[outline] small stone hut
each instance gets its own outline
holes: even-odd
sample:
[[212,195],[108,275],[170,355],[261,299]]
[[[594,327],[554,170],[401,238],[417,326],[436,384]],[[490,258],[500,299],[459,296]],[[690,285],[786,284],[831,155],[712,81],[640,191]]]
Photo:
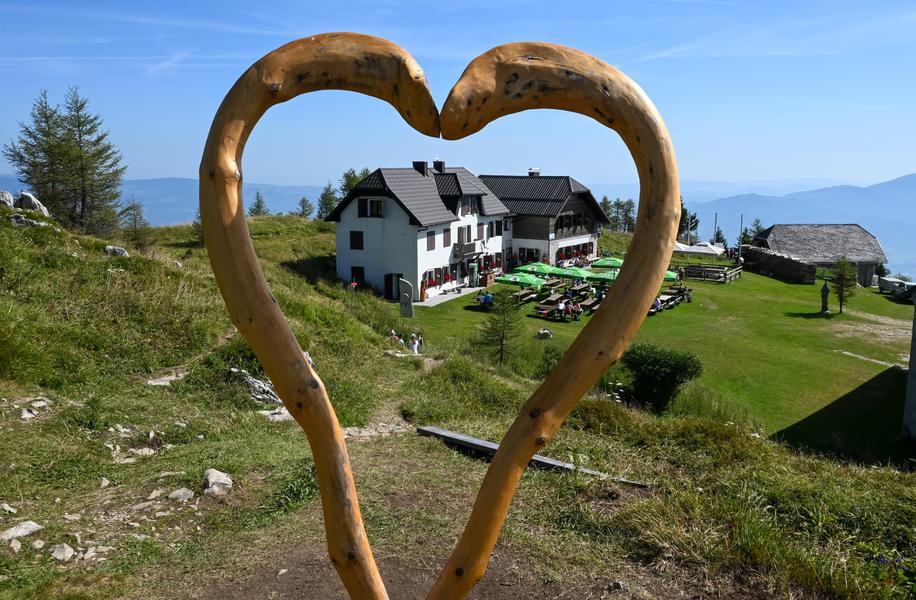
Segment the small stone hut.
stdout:
[[860,285],[867,287],[872,285],[877,265],[887,263],[887,258],[877,238],[858,224],[777,224],[766,229],[753,238],[753,244],[816,266],[828,268],[832,267],[841,256],[857,265],[857,280]]

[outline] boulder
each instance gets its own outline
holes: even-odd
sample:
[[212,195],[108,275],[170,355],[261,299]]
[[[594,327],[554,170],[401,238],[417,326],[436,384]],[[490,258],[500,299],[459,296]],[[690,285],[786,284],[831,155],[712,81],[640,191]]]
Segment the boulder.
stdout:
[[30,219],[19,213],[10,215],[10,221],[13,226],[20,227],[46,227],[50,225],[47,222]]
[[25,521],[0,533],[0,541],[8,541],[20,537],[24,537],[43,529],[44,527],[32,521]]
[[113,256],[130,257],[126,249],[122,247],[114,246],[110,245],[105,247],[105,253],[109,256]]
[[255,401],[268,404],[281,405],[282,402],[276,393],[272,385],[269,381],[261,380],[253,377],[246,371],[242,369],[230,368],[229,372],[232,379],[243,384],[251,397]]
[[15,207],[25,210],[34,211],[38,212],[46,217],[50,216],[48,211],[44,205],[32,194],[27,192],[21,192],[19,197],[15,202]]
[[213,468],[205,470],[203,485],[205,495],[214,496],[218,497],[227,495],[231,490],[233,486],[233,481],[229,475]]
[[71,560],[76,553],[72,547],[65,543],[55,545],[51,549],[51,556],[61,562],[67,562]]
[[194,495],[193,491],[187,488],[182,487],[171,492],[168,496],[169,499],[176,500],[182,502],[186,502],[192,499]]
[[0,206],[4,206],[10,208],[14,208],[14,201],[13,197],[11,193],[7,191],[0,190]]

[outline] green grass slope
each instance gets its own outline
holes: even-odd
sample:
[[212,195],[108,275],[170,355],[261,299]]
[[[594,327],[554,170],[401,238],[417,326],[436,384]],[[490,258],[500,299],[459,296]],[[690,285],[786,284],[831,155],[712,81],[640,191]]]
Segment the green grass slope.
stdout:
[[[0,599],[221,597],[214,578],[229,571],[238,587],[261,559],[274,582],[278,566],[302,546],[322,550],[319,504],[307,441],[294,423],[271,423],[256,413],[260,408],[225,373],[231,365],[261,374],[256,359],[230,326],[203,250],[195,244],[189,226],[155,229],[153,246],[128,258],[106,258],[102,241],[45,229],[14,229],[0,210],[0,315],[0,391],[0,500],[18,509],[16,515],[0,513],[0,531],[29,518],[46,528],[25,540],[18,554],[0,546]],[[897,346],[877,343],[859,330],[890,326],[904,315],[880,298],[861,293],[848,316],[823,322],[787,314],[808,312],[810,288],[793,288],[748,275],[733,286],[700,286],[694,303],[647,320],[641,339],[700,352],[707,373],[679,399],[679,415],[654,416],[600,399],[585,399],[544,453],[588,467],[653,484],[644,491],[581,475],[529,472],[523,479],[496,553],[525,563],[533,594],[544,594],[545,581],[569,591],[586,580],[605,591],[610,582],[625,578],[639,597],[716,594],[732,597],[905,597],[913,592],[916,546],[916,475],[893,467],[832,460],[762,437],[750,426],[722,422],[742,409],[769,431],[790,430],[852,390],[884,374],[881,365],[835,351],[894,361]],[[418,311],[417,319],[405,324],[390,305],[333,281],[333,227],[288,216],[252,219],[251,234],[269,283],[302,345],[314,358],[344,427],[392,421],[401,413],[415,423],[433,423],[497,441],[537,382],[536,370],[544,346],[526,335],[517,363],[498,370],[479,360],[467,342],[482,315],[464,308],[465,299]],[[349,442],[368,531],[378,556],[410,565],[441,565],[464,521],[487,464],[408,432]],[[422,329],[433,355],[427,361],[389,357],[385,331]],[[212,467],[231,473],[237,485],[225,501],[199,497],[202,471]],[[52,545],[66,542],[79,551],[106,546],[105,561],[81,560],[59,565],[47,553]],[[188,375],[170,386],[148,386],[146,379],[176,369]],[[19,415],[37,394],[53,403],[26,422]],[[582,324],[557,325],[554,345],[567,345]],[[168,492],[184,485],[198,494],[188,505],[167,499]],[[44,550],[31,547],[34,538],[47,542]],[[542,322],[525,319],[528,333]],[[311,569],[307,560],[289,568]]]

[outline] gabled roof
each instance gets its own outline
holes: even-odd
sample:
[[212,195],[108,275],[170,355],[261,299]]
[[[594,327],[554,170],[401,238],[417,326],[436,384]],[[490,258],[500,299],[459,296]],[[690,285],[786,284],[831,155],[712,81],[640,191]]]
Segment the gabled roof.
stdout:
[[771,250],[788,255],[806,262],[818,264],[830,264],[843,255],[851,262],[886,263],[887,259],[877,238],[857,224],[777,224],[763,231],[754,238],[755,245],[765,244]]
[[338,221],[342,212],[354,198],[370,194],[387,196],[395,199],[416,224],[422,226],[429,226],[456,221],[460,219],[443,203],[443,198],[455,198],[465,195],[481,197],[482,213],[489,216],[510,213],[499,200],[477,177],[462,167],[447,168],[441,173],[430,168],[426,176],[413,168],[378,168],[358,183],[328,216],[327,221]]
[[609,221],[588,188],[570,176],[524,175],[480,175],[479,179],[501,200],[512,213],[525,216],[557,216],[561,211],[572,194],[579,194],[591,206],[598,219],[603,222]]

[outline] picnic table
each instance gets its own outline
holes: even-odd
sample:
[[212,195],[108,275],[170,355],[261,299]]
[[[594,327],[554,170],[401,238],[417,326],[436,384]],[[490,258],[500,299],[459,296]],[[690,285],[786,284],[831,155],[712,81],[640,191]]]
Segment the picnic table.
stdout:
[[521,302],[526,302],[536,297],[536,293],[529,289],[522,289],[512,294],[512,297]]
[[542,305],[555,305],[559,300],[563,298],[563,294],[552,294],[542,301]]
[[597,309],[601,302],[596,298],[589,298],[579,303],[581,308],[585,311],[592,312]]
[[541,287],[548,289],[553,289],[557,287],[562,285],[564,283],[563,279],[555,278],[546,281]]
[[571,288],[572,293],[581,295],[588,291],[591,286],[586,283],[581,284]]

